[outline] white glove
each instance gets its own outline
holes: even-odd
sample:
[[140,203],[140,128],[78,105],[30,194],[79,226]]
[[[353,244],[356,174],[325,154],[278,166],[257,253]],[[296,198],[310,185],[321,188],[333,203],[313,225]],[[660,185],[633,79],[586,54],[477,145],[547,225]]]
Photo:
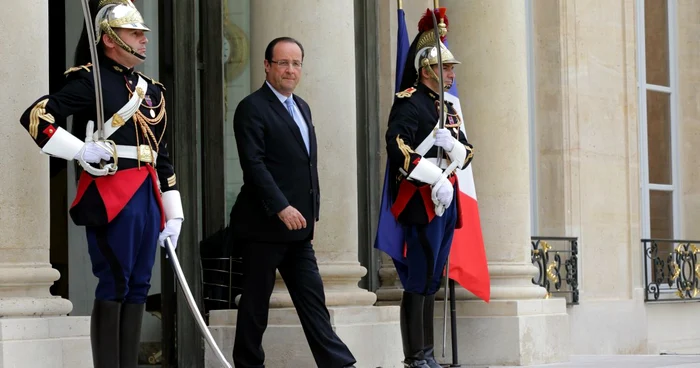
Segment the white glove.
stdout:
[[446,208],[448,208],[452,202],[453,197],[454,193],[454,189],[450,181],[446,180],[441,180],[437,189],[436,193],[436,197],[440,204],[441,204]]
[[445,128],[437,130],[435,134],[435,141],[434,145],[444,148],[445,151],[449,152],[453,149],[455,142],[454,138],[449,130]]
[[158,243],[161,247],[165,247],[165,239],[170,237],[174,250],[177,246],[177,241],[180,233],[183,220],[182,218],[174,218],[167,221],[165,227],[159,236]]
[[112,145],[106,142],[86,142],[80,151],[75,155],[74,159],[78,160],[82,158],[85,162],[92,163],[98,163],[103,160],[107,161],[111,159]]

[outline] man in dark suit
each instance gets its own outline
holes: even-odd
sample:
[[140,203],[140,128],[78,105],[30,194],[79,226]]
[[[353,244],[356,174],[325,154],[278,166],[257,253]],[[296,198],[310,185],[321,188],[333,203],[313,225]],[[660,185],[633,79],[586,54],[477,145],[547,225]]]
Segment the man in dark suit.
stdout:
[[260,89],[243,99],[237,107],[234,118],[234,132],[244,179],[244,183],[231,212],[231,225],[235,239],[242,248],[244,281],[242,296],[239,305],[233,356],[235,366],[239,368],[264,367],[263,334],[267,326],[269,304],[278,268],[287,286],[318,368],[333,368],[353,367],[355,359],[349,350],[332,329],[329,313],[326,307],[323,286],[311,242],[315,223],[319,218],[320,197],[317,167],[317,145],[310,109],[305,101],[292,93],[300,80],[304,54],[302,45],[292,38],[282,37],[271,41],[265,52],[266,80]]

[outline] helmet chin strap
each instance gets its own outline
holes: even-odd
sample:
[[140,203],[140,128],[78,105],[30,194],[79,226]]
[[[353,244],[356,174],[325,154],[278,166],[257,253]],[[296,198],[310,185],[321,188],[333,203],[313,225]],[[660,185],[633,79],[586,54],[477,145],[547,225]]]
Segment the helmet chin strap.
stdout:
[[119,47],[133,55],[139,59],[143,61],[146,59],[146,56],[140,54],[130,46],[124,42],[112,28],[105,29],[105,32]]
[[120,41],[115,40],[116,43],[124,50],[128,52],[142,61],[146,60],[146,56],[140,54],[135,50],[120,39],[118,40]]
[[146,60],[146,56],[140,54],[131,48],[131,50],[126,50],[139,59],[143,61]]
[[[438,86],[440,84],[440,80],[436,73],[434,71],[431,66],[425,66],[424,68],[428,70],[430,75],[430,79],[434,80]],[[452,83],[447,84],[443,85],[443,90],[448,92],[451,87],[452,87]]]

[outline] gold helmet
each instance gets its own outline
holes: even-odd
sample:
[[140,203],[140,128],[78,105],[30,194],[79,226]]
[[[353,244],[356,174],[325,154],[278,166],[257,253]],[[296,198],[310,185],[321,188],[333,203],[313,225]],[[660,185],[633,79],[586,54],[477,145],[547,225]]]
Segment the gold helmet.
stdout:
[[[441,54],[442,64],[461,64],[446,47],[441,40],[435,40],[435,34],[433,29],[430,29],[421,33],[416,46],[417,51],[414,61],[414,67],[417,71],[423,67],[427,67],[438,64],[437,45],[438,43]],[[447,33],[445,23],[439,23],[438,25],[441,38]]]
[[143,60],[145,57],[137,52],[123,41],[117,34],[114,29],[120,28],[129,29],[134,29],[146,31],[151,31],[145,24],[143,18],[131,0],[100,0],[98,6],[98,11],[94,21],[95,33],[95,44],[99,43],[103,34],[107,34],[112,40],[125,50]]
[[[447,34],[448,20],[445,14],[447,8],[438,8],[433,10],[438,24],[438,29],[439,39],[436,40],[434,26],[432,18],[432,11],[428,8],[418,23],[418,33],[411,44],[408,51],[404,66],[403,74],[401,78],[400,89],[402,90],[415,85],[419,82],[421,69],[426,67],[432,79],[439,81],[438,77],[431,67],[438,64],[438,50],[439,50],[443,65],[456,64],[461,64],[442,42]],[[443,87],[449,90],[450,84]]]
[[448,21],[445,12],[446,8],[439,8],[435,10],[435,16],[438,22],[438,31],[440,39],[436,40],[431,11],[428,8],[420,20],[418,25],[419,31],[416,42],[416,55],[414,61],[414,66],[417,72],[420,68],[438,64],[438,57],[437,53],[439,48],[443,64],[461,64],[447,48],[442,41],[445,37],[447,33],[447,27]]

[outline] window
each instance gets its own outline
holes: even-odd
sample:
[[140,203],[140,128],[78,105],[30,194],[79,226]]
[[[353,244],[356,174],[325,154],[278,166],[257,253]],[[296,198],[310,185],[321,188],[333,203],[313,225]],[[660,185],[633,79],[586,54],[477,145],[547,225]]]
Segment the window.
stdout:
[[[643,238],[666,239],[677,239],[680,235],[679,176],[677,97],[678,99],[676,48],[676,0],[637,0],[637,30],[639,110],[641,206],[642,213],[641,224]],[[659,256],[667,255],[672,252],[672,243],[659,244]],[[653,266],[648,268],[650,273],[655,273]],[[657,275],[649,274],[653,279]]]

